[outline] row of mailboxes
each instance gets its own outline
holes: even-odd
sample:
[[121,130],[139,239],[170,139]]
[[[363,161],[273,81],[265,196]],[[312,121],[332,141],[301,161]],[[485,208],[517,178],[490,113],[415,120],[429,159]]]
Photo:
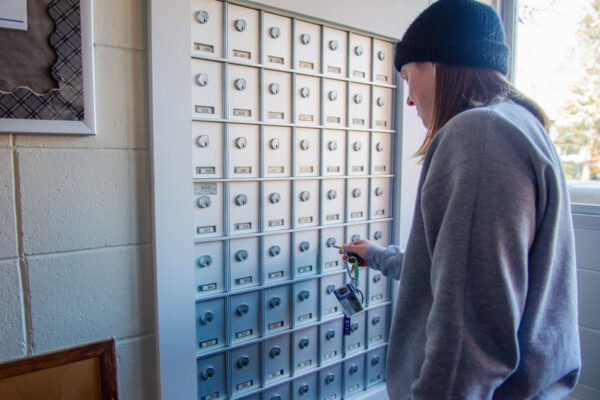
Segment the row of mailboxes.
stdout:
[[[260,64],[273,68],[294,69],[301,71],[368,81],[372,80],[388,84],[392,84],[393,62],[393,44],[387,41],[287,17],[252,9],[215,0],[191,0],[191,28],[192,44],[191,55],[206,58],[224,58],[241,63]],[[225,10],[227,15],[224,28],[223,14]]]
[[[232,121],[262,121],[275,124],[290,123],[294,122],[301,125],[322,125],[328,127],[349,127],[357,129],[371,128],[382,130],[392,130],[392,88],[374,85],[343,81],[278,71],[262,70],[257,68],[202,60],[192,60],[192,116],[203,119],[219,119],[226,118]],[[259,103],[260,82],[262,82],[262,115],[259,115]],[[223,115],[223,92],[227,92],[227,107]],[[295,113],[292,117],[292,102],[294,102]],[[227,77],[225,88],[222,80]],[[294,89],[292,93],[292,82]]]
[[[193,178],[220,178],[225,175],[236,178],[307,176],[327,176],[386,175],[392,173],[392,139],[392,133],[295,128],[293,135],[291,127],[262,126],[262,141],[259,126],[255,125],[227,124],[227,140],[224,141],[223,123],[194,122],[192,126]],[[262,166],[260,155],[262,151]]]
[[[264,391],[242,398],[261,400],[316,399],[331,400],[351,397],[385,380],[386,346],[381,346],[368,352],[331,365],[282,384],[273,384],[279,380],[291,376],[292,372],[290,350],[292,345],[290,336],[287,335],[265,342],[263,346],[253,345],[231,351],[228,360],[226,352],[198,360],[197,365],[198,385],[199,389],[198,396],[199,400],[214,399],[224,399],[228,396],[237,395],[266,386]],[[303,359],[313,357],[310,340],[315,334],[307,333],[294,343],[293,355]],[[261,373],[258,355],[262,357],[265,366],[264,373]],[[231,385],[228,391],[227,374],[231,374]],[[300,347],[305,341],[309,341],[308,346]]]

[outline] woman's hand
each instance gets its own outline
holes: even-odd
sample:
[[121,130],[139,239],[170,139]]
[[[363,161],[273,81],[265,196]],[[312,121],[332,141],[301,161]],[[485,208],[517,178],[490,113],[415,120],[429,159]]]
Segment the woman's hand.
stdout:
[[[369,240],[362,239],[357,241],[342,245],[342,249],[346,251],[347,255],[342,255],[344,260],[351,256],[356,256],[359,266],[368,266],[366,259],[367,252],[369,248],[372,244]],[[341,249],[339,253],[344,254]]]

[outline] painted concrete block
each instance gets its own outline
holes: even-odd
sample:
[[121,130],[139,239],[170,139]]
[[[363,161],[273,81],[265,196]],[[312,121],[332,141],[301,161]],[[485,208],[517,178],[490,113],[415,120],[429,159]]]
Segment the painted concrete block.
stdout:
[[117,341],[115,345],[116,349],[118,382],[118,390],[119,398],[123,399],[140,400],[153,400],[158,398],[158,390],[156,380],[156,354],[155,347],[156,336],[154,334]]
[[148,155],[146,151],[104,150],[66,150],[20,149],[17,156],[20,175],[19,185],[21,193],[20,211],[23,217],[23,249],[26,254],[34,254],[129,244],[149,243],[150,239],[150,199]]
[[14,191],[12,150],[8,149],[0,149],[0,192],[3,194],[0,197],[0,259],[3,259],[17,256],[17,238],[16,225],[15,206]]
[[94,42],[98,44],[111,45],[109,46],[137,49],[146,49],[147,16],[146,3],[144,0],[105,0],[103,1],[93,2],[93,20]]
[[27,257],[28,273],[30,289],[32,346],[35,353],[43,352],[104,339],[110,337],[122,338],[154,332],[154,277],[151,254],[151,246],[132,246],[106,249]]
[[23,322],[21,281],[19,273],[18,262],[15,258],[15,260],[6,260],[0,262],[0,362],[6,361],[23,357],[26,355],[26,346]]
[[4,134],[0,135],[0,148],[8,148],[12,146],[12,135],[11,135]]

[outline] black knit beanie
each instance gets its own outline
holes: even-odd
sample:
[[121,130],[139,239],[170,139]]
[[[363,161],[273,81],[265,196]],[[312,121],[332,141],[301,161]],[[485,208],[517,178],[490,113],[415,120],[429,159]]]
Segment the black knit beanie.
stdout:
[[454,65],[460,65],[493,69],[506,75],[508,68],[508,48],[504,42],[504,31],[498,14],[489,6],[474,0],[439,0],[424,11],[414,20],[405,33],[401,41],[396,44],[395,67],[400,71],[403,65],[412,62],[437,62]]

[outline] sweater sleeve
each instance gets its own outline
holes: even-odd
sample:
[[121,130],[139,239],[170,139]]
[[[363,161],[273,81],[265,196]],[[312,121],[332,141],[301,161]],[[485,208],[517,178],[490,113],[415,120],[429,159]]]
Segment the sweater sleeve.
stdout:
[[385,275],[393,279],[399,279],[401,271],[404,254],[397,245],[391,245],[386,248],[374,244],[369,247],[367,253],[366,260],[370,267],[374,269],[379,270]]

